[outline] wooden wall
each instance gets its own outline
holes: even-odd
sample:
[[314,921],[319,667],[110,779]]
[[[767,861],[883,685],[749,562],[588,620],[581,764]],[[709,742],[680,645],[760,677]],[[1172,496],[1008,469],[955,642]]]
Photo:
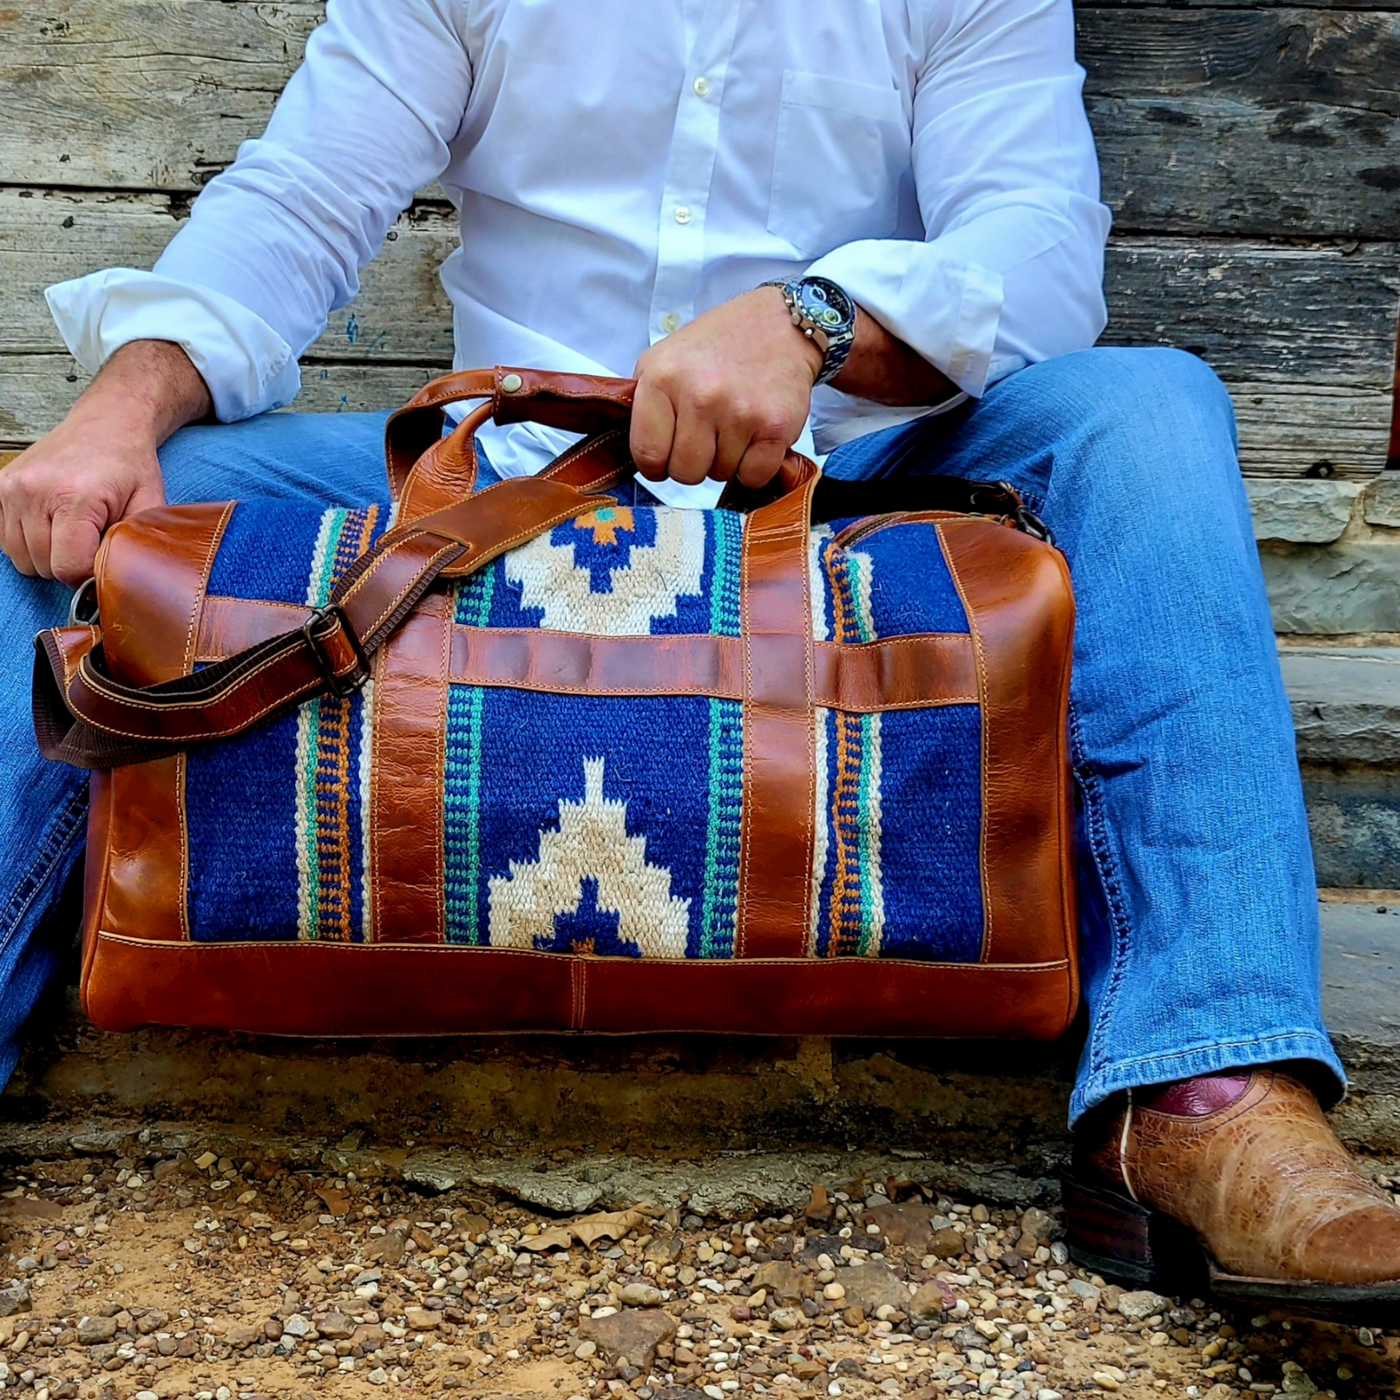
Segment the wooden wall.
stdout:
[[[1251,475],[1365,476],[1384,467],[1389,434],[1400,284],[1400,0],[1377,9],[1233,3],[1167,5],[1096,0],[1079,6],[1080,55],[1089,72],[1089,104],[1116,226],[1108,267],[1112,342],[1179,344],[1206,356],[1232,388],[1240,418],[1243,464]],[[83,382],[50,323],[40,294],[47,283],[112,263],[150,265],[201,186],[263,122],[322,9],[312,0],[12,0],[0,10],[0,446],[26,442],[55,422]],[[353,305],[339,312],[306,358],[301,406],[320,409],[378,407],[394,403],[451,360],[451,323],[435,269],[456,238],[449,209],[430,192],[400,219]]]

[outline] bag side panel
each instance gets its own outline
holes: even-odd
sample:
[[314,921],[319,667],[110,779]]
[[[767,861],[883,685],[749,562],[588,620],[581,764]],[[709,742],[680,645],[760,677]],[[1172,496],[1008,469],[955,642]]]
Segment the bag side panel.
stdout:
[[982,874],[986,914],[982,958],[985,963],[1035,962],[1074,957],[1073,875],[1066,824],[1066,713],[1072,645],[1073,600],[1064,559],[1053,547],[985,519],[942,521],[937,527],[971,621],[978,660],[982,708]]

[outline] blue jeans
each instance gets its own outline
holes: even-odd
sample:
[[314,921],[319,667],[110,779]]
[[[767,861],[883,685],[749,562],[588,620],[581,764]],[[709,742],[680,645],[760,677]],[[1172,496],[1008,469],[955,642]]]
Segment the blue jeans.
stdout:
[[[923,472],[1010,481],[1055,531],[1074,578],[1078,612],[1070,720],[1080,828],[1081,962],[1089,1027],[1071,1103],[1071,1120],[1118,1091],[1219,1070],[1288,1060],[1303,1062],[1325,1097],[1336,1097],[1344,1076],[1321,1021],[1317,902],[1294,740],[1236,454],[1228,394],[1203,362],[1176,351],[1095,349],[1031,366],[951,414],[855,440],[830,455],[827,474],[849,480]],[[84,775],[39,759],[28,731],[27,676],[17,664],[0,679],[0,785],[13,816],[0,838],[0,898],[12,891],[0,928],[0,1076],[13,1067],[21,1026],[71,930],[51,928],[50,911],[80,848]],[[383,415],[273,415],[234,426],[185,428],[161,452],[171,500],[290,494],[341,505],[381,491]],[[29,634],[62,616],[66,592],[0,571],[0,624],[12,654],[23,655]]]

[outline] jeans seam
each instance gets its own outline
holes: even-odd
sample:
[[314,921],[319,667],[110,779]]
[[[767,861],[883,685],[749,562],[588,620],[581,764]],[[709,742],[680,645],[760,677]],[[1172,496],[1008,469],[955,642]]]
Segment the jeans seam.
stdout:
[[1307,1039],[1324,1043],[1330,1043],[1325,1035],[1314,1028],[1299,1027],[1284,1031],[1278,1031],[1265,1035],[1251,1036],[1233,1040],[1203,1042],[1166,1053],[1122,1059],[1115,1062],[1115,1068],[1120,1069],[1176,1059],[1199,1052],[1226,1050],[1244,1046],[1264,1045],[1283,1040]]
[[87,805],[87,789],[83,786],[77,790],[50,829],[35,860],[21,879],[0,923],[0,955],[5,952],[31,906],[79,832]]
[[1100,1047],[1099,1029],[1107,1019],[1126,974],[1127,956],[1130,934],[1126,912],[1123,906],[1117,864],[1109,844],[1099,781],[1088,764],[1076,707],[1070,705],[1068,721],[1076,775],[1081,788],[1091,855],[1103,886],[1113,940],[1112,966],[1100,1006],[1094,1009],[1089,1033],[1091,1074],[1102,1070],[1104,1060]]

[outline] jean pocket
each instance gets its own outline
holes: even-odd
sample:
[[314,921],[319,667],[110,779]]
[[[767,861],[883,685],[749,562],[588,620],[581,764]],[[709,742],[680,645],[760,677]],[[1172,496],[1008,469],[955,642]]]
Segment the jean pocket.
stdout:
[[911,130],[901,94],[891,88],[791,69],[784,72],[767,230],[790,243],[802,255],[815,258],[850,240],[889,237],[897,227],[899,183],[910,172]]

